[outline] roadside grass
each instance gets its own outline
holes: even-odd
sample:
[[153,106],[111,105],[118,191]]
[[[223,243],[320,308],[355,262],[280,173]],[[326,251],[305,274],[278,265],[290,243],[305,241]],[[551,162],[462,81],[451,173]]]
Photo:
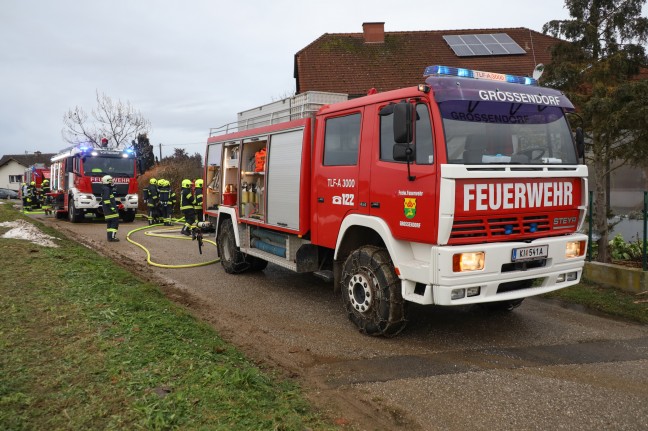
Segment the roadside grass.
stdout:
[[[57,237],[58,248],[47,248],[19,239],[0,239],[0,412],[0,430],[49,429],[141,429],[280,430],[335,429],[306,402],[295,383],[258,368],[230,345],[226,344],[211,328],[165,298],[156,286],[143,282],[108,259],[81,245],[62,237],[57,231],[35,223],[44,233]],[[26,218],[10,205],[0,205],[0,222]],[[0,226],[0,235],[9,229]]]
[[644,324],[648,324],[648,302],[638,302],[648,300],[648,294],[638,295],[623,291],[615,288],[602,286],[586,282],[582,282],[577,285],[549,293],[541,296],[548,298],[556,299],[567,302],[579,304],[589,309],[609,315]]

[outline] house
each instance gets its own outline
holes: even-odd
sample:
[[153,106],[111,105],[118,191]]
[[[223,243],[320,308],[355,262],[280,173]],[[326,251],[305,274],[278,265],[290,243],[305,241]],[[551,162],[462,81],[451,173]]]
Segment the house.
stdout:
[[[348,94],[350,98],[366,95],[371,88],[381,92],[404,87],[418,85],[424,81],[423,72],[426,67],[432,65],[441,65],[521,76],[532,76],[537,65],[551,63],[551,48],[562,40],[523,27],[510,28],[418,31],[384,32],[384,22],[363,22],[361,33],[326,33],[296,53],[294,59],[294,77],[296,81],[296,94],[312,91],[318,91]],[[611,196],[611,206],[622,212],[643,206],[643,191],[648,183],[648,171],[628,166],[614,172],[611,177],[613,192]],[[648,68],[643,68],[636,79],[648,79]]]
[[513,28],[388,32],[384,32],[384,22],[363,23],[363,33],[324,34],[294,55],[294,73],[297,94],[309,91],[319,91],[345,93],[352,97],[364,96],[373,87],[379,92],[420,84],[423,80],[423,72],[426,67],[435,64],[530,77],[538,64],[548,64],[551,60],[551,47],[562,40],[525,28]]
[[51,158],[56,154],[52,153],[42,153],[38,151],[32,154],[9,155],[5,155],[0,158],[0,188],[6,188],[18,191],[23,180],[27,168],[38,163],[42,163],[49,167]]

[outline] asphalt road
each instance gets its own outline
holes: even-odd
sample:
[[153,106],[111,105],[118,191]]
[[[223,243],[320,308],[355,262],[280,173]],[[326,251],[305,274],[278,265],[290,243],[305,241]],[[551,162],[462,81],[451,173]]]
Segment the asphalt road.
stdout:
[[[124,240],[128,231],[144,225],[142,221],[119,225],[120,243],[107,243],[104,223],[86,221],[77,225],[36,214],[40,220],[105,255],[160,286],[169,298],[189,308],[195,315],[213,325],[219,333],[264,367],[271,367],[300,382],[311,400],[340,424],[360,430],[491,430],[495,429],[528,430],[648,430],[648,327],[594,315],[550,301],[530,298],[512,313],[493,314],[474,307],[451,308],[411,306],[408,328],[393,340],[360,335],[346,318],[339,295],[333,293],[332,286],[310,275],[296,274],[270,264],[263,272],[238,275],[227,275],[219,264],[183,269],[160,268],[147,265],[145,251]],[[153,262],[175,265],[208,261],[217,258],[215,246],[207,244],[201,256],[195,241],[146,236],[142,230],[131,237],[150,249]]]

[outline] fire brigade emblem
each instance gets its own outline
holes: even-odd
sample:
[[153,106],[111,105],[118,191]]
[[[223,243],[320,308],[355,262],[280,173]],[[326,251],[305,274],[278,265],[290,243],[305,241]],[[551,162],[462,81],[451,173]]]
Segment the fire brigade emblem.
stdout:
[[415,217],[416,213],[416,198],[404,198],[404,214],[406,218],[411,219]]

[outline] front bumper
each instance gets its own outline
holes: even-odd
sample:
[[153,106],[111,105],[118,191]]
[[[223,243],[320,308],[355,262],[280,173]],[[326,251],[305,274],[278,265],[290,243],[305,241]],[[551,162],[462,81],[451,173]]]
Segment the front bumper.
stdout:
[[[567,243],[571,241],[587,241],[587,236],[580,234],[574,234],[565,236],[539,239],[531,242],[519,242],[454,246],[431,247],[428,280],[402,279],[402,293],[404,299],[422,304],[453,305],[461,305],[518,299],[541,294],[573,285],[580,281],[584,264],[585,256],[566,259],[565,252]],[[485,261],[483,270],[464,272],[453,272],[453,257],[456,253],[485,251]],[[512,249],[547,244],[548,256],[544,259],[538,259],[524,264],[511,262]],[[459,289],[469,289],[474,295],[453,299],[453,292]]]

